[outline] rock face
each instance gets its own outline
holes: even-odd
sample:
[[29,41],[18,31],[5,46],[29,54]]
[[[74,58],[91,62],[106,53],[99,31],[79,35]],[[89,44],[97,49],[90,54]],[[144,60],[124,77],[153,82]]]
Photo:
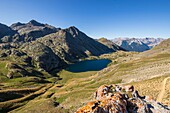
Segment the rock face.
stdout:
[[99,42],[114,50],[115,51],[120,51],[118,50],[127,51],[125,49],[119,46],[110,40],[109,40],[105,38],[102,38],[98,39],[98,41]]
[[15,34],[17,32],[13,30],[9,27],[5,25],[0,23],[0,38],[4,37],[5,36],[11,36]]
[[85,34],[77,29],[77,28],[73,26],[66,29],[60,30],[58,32],[48,35],[47,35],[43,37],[38,39],[37,41],[40,42],[49,47],[62,59],[67,62],[73,62],[78,59],[87,57],[91,55],[97,56],[106,53],[113,52],[114,50],[109,48],[106,46],[100,43],[89,37]]
[[32,43],[30,43],[23,47],[23,49],[22,49],[25,53],[32,58],[32,62],[34,66],[35,66],[39,69],[42,69],[48,72],[52,71],[53,69],[57,69],[57,68],[59,69],[67,63],[63,63],[65,62],[59,58],[49,47],[44,45],[43,43],[37,42],[36,43],[34,42]]
[[12,24],[10,27],[14,30],[15,30],[20,34],[21,38],[21,40],[26,42],[35,40],[36,39],[44,36],[51,33],[54,33],[60,30],[60,28],[56,28],[47,24],[43,24],[38,22],[34,20],[29,21],[31,22],[25,23],[20,23],[20,22]]
[[18,35],[17,31],[13,30],[9,27],[5,25],[0,23],[0,40],[1,44],[3,42],[11,42],[19,39],[19,33]]
[[34,20],[29,21],[31,22],[25,23],[20,23],[20,22],[12,24],[10,27],[6,26],[7,25],[0,24],[0,32],[1,30],[0,35],[1,43],[14,42],[27,42],[32,41],[36,39],[52,33],[54,33],[60,30],[60,28],[56,28],[47,24],[43,24],[38,22]]
[[88,103],[84,106],[76,111],[76,113],[170,113],[170,108],[161,104],[161,103],[156,102],[152,97],[146,96],[142,97],[137,93],[139,92],[135,90],[133,86],[130,85],[126,86],[114,85],[114,84],[112,85],[103,85],[99,87],[96,91],[94,95],[95,100]]

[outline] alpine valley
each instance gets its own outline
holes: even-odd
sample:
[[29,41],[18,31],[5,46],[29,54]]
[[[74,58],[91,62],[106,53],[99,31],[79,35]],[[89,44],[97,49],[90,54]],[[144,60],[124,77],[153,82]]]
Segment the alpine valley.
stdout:
[[[124,39],[120,38],[110,40],[106,38],[94,39],[84,33],[74,26],[65,29],[59,28],[46,24],[40,23],[35,20],[32,20],[27,23],[18,22],[8,26],[0,23],[0,112],[4,113],[8,112],[13,113],[71,113],[75,112],[80,113],[170,113],[170,87],[170,39],[154,38],[128,38]],[[74,70],[84,66],[85,70],[81,71],[71,71],[72,66],[74,66]],[[98,69],[94,67],[102,67]]]

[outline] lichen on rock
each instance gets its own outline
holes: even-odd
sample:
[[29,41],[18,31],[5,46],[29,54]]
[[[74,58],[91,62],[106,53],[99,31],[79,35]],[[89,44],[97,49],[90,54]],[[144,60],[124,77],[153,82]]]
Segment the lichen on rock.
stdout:
[[75,112],[78,113],[170,113],[170,108],[167,106],[163,105],[160,103],[155,101],[152,97],[148,96],[140,96],[138,92],[139,91],[136,91],[132,85],[122,86],[124,85],[117,85],[111,84],[113,85],[103,85],[98,88],[94,94],[94,98],[95,98],[93,101],[89,102],[84,106],[80,108]]

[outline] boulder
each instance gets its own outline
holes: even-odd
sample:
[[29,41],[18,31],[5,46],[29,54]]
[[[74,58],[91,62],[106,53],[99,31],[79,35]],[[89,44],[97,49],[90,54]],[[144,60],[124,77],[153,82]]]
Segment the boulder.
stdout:
[[13,78],[13,72],[8,72],[7,76],[9,79]]

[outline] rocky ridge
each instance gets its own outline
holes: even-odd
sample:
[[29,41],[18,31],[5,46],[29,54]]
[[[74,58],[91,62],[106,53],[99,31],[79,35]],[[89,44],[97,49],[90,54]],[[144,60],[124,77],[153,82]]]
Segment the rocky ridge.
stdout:
[[51,48],[60,58],[67,62],[73,62],[78,59],[83,58],[90,56],[97,56],[105,53],[114,52],[114,50],[109,48],[106,46],[100,43],[89,37],[85,34],[77,29],[76,27],[72,26],[66,29],[61,30],[57,32],[46,36],[38,39],[36,42],[40,42]]
[[[81,59],[91,56],[98,56],[102,54],[118,51],[120,47],[116,46],[115,47],[117,48],[110,48],[103,44],[91,38],[81,31],[75,27],[73,26],[70,27],[65,29],[57,28],[47,24],[40,23],[34,20],[32,20],[27,23],[22,23],[18,22],[13,24],[9,27],[5,25],[1,24],[0,25],[0,30],[2,31],[0,34],[0,57],[9,61],[7,62],[14,62],[12,63],[21,67],[20,70],[24,69],[24,73],[20,74],[23,76],[31,75],[33,73],[29,74],[27,73],[29,73],[27,69],[37,71],[39,72],[44,71],[50,73],[55,70],[59,71],[61,69],[70,63],[73,63]],[[10,70],[15,70],[13,69],[8,69],[9,72],[8,77],[11,78],[15,77],[15,74]],[[18,74],[17,77],[19,77]]]
[[138,92],[139,91],[136,91],[132,85],[122,86],[124,85],[117,85],[114,84],[110,85],[103,85],[98,88],[94,94],[94,96],[95,100],[87,103],[86,105],[80,108],[75,112],[78,113],[170,113],[170,108],[167,106],[160,104],[162,103],[157,102],[150,96],[140,96]]
[[27,42],[35,40],[38,38],[42,37],[49,34],[54,33],[60,30],[62,28],[56,28],[52,26],[47,24],[43,24],[38,22],[34,20],[29,21],[31,22],[25,23],[20,23],[20,22],[12,24],[10,27],[14,30],[16,30],[19,34],[21,39],[19,40],[22,41]]

